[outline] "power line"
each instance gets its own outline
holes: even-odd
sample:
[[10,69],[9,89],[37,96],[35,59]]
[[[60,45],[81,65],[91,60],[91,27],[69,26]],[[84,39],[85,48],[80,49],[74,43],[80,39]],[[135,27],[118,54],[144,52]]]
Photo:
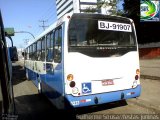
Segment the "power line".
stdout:
[[[55,10],[55,2],[57,1],[53,0],[55,1],[51,0],[48,0],[48,2],[49,2],[47,6],[48,6],[46,10],[45,8],[45,10],[40,13],[42,13],[41,16],[40,15],[38,20],[47,20],[47,25],[49,26],[52,21],[52,24],[54,20],[52,20],[50,16],[55,14],[56,10],[55,12],[56,8]],[[41,31],[42,33],[41,29],[37,28],[40,27],[42,27],[44,31],[45,27],[39,26],[38,26],[34,28],[36,29],[33,31],[37,31],[35,32],[38,36],[40,33]]]
[[29,39],[24,39],[24,42],[27,46],[29,42]]
[[[55,5],[54,7],[55,2],[54,4],[52,0],[51,1],[48,6],[47,8],[49,8],[44,11],[43,10],[43,14],[41,14],[40,19],[43,19],[47,17],[49,13],[52,13],[55,9]],[[49,7],[49,5],[50,5],[50,6]],[[46,17],[46,15],[47,15],[47,16]]]
[[[41,30],[45,30],[46,28],[46,27],[50,26],[50,23],[53,23],[54,19],[53,20],[50,18],[54,18],[51,16],[54,15],[56,11],[54,10],[56,10],[55,7],[55,0],[54,1],[52,0],[47,0],[51,2],[48,3],[48,5],[47,9],[46,9],[40,13],[43,13],[40,15],[38,20],[47,20],[47,25],[49,26],[45,26],[44,24],[44,28],[42,24],[42,26],[39,26],[39,25],[34,28],[36,30],[34,30],[37,36],[38,35],[43,31]],[[42,29],[39,29],[39,27],[42,27]]]

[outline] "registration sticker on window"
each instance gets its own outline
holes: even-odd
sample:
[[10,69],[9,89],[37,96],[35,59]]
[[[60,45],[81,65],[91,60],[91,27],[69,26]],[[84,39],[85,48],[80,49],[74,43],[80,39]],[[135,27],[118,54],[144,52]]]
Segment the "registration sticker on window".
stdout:
[[101,30],[107,30],[120,31],[128,32],[132,32],[132,29],[130,24],[120,23],[116,22],[102,21],[98,21],[98,29]]

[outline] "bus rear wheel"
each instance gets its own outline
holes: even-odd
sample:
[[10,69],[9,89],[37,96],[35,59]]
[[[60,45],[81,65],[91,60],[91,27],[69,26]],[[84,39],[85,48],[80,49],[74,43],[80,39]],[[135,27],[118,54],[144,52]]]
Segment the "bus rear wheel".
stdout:
[[28,70],[26,68],[26,79],[29,80]]
[[42,87],[40,78],[38,76],[38,94],[42,94]]

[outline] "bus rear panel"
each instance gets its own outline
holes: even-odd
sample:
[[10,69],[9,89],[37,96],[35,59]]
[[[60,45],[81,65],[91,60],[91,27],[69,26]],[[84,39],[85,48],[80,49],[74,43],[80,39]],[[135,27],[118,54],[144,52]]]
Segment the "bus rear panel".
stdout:
[[140,96],[141,88],[139,78],[139,58],[137,44],[136,35],[134,26],[133,22],[129,19],[120,17],[102,15],[90,14],[74,14],[71,18],[69,23],[68,30],[68,52],[64,58],[66,62],[64,62],[65,78],[65,91],[66,97],[70,102],[73,107],[79,107],[93,105],[101,104],[125,99],[134,98]]

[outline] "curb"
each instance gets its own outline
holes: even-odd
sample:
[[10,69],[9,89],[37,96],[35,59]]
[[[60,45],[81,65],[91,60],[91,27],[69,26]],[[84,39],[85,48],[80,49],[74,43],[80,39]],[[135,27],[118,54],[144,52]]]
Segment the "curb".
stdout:
[[160,77],[147,75],[140,75],[140,78],[145,79],[158,80],[160,81]]
[[133,99],[128,99],[127,102],[132,104],[136,104],[136,105],[149,109],[154,111],[152,112],[158,112],[156,113],[160,114],[160,107],[159,107],[148,102],[144,100],[137,98]]

